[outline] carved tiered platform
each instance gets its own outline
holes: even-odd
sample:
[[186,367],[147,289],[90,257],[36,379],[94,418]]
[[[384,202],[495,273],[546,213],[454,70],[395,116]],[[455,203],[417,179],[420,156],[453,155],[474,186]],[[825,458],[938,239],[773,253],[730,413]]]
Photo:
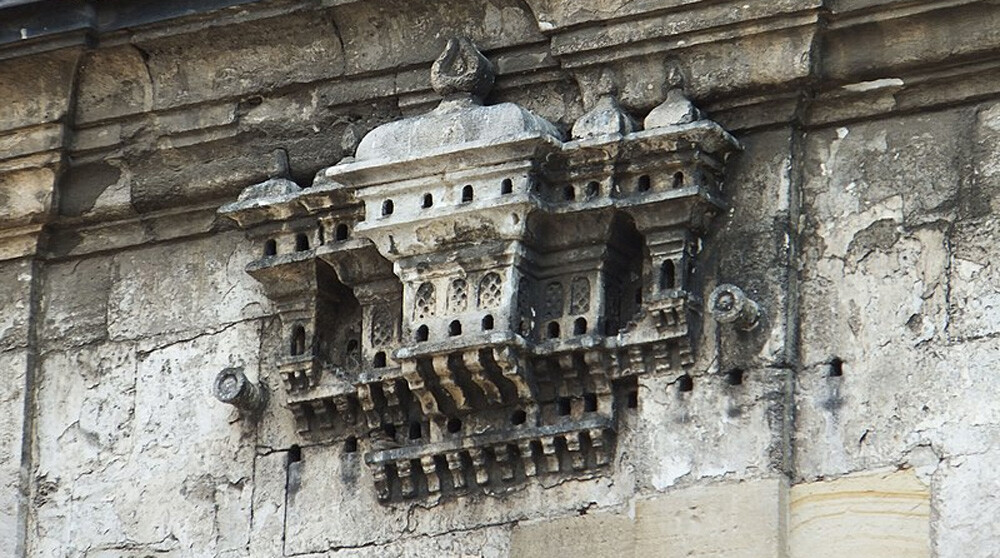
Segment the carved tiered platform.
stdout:
[[702,231],[724,205],[720,198],[724,160],[739,144],[715,123],[704,119],[676,89],[648,116],[643,130],[618,107],[610,91],[573,128],[574,139],[565,142],[552,124],[514,104],[481,105],[494,77],[490,63],[465,39],[455,39],[435,64],[431,81],[444,100],[434,112],[377,127],[361,141],[355,157],[319,172],[312,187],[303,189],[281,177],[247,189],[238,201],[220,209],[260,242],[262,257],[247,268],[277,304],[287,341],[277,371],[302,435],[320,431],[363,442],[380,500],[456,495],[472,490],[500,490],[535,476],[589,474],[612,462],[617,424],[624,409],[637,405],[636,377],[684,370],[692,361],[688,318],[697,300],[690,281]]

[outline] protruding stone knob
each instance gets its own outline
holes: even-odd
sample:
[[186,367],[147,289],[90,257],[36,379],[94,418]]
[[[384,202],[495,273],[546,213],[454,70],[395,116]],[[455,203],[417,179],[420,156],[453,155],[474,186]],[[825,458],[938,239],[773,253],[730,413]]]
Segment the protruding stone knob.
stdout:
[[747,297],[741,289],[731,284],[723,284],[716,287],[710,295],[709,306],[715,320],[721,323],[732,324],[737,328],[744,331],[753,330],[758,324],[760,317],[760,308],[758,304]]
[[266,393],[260,386],[249,380],[240,367],[223,369],[217,376],[214,385],[214,395],[220,401],[234,406],[243,411],[254,412],[261,410],[266,403]]
[[445,49],[433,64],[431,74],[431,84],[435,91],[445,97],[460,94],[470,95],[478,103],[488,94],[494,83],[495,73],[491,63],[485,58],[467,37],[457,37],[449,40]]

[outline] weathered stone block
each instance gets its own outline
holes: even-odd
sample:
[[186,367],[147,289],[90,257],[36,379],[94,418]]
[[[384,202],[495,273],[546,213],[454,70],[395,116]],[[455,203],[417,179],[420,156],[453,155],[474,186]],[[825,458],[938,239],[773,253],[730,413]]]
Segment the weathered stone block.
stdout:
[[45,348],[55,348],[67,345],[81,344],[107,337],[107,319],[108,303],[112,280],[113,263],[111,258],[98,256],[81,260],[50,264],[44,267],[45,278],[41,302],[41,318],[40,341]]
[[87,56],[80,71],[76,118],[79,123],[88,123],[147,111],[152,108],[153,90],[150,74],[144,59],[145,55],[131,44],[92,51]]
[[45,168],[15,171],[0,174],[0,224],[11,226],[21,225],[40,220],[47,216],[51,209],[54,194],[55,174],[52,169]]
[[903,556],[917,558],[930,557],[930,492],[928,486],[916,478],[912,470],[878,474],[858,474],[830,481],[800,484],[791,488],[789,498],[789,538],[790,558],[830,558],[848,556],[863,556],[873,558]]
[[786,496],[787,488],[782,479],[764,479],[686,488],[649,499],[639,499],[636,504],[636,557],[699,557],[754,558],[783,556]]
[[31,319],[30,310],[30,305],[34,267],[30,261],[23,259],[0,263],[0,285],[4,285],[0,292],[0,351],[16,348],[25,347],[28,343],[29,324]]
[[528,523],[519,523],[513,530],[511,540],[511,558],[549,558],[562,555],[580,558],[599,558],[613,556],[630,557],[635,556],[635,523],[627,514],[604,513],[591,512],[584,515],[553,519],[543,519]]
[[180,553],[191,556],[218,556],[245,548],[249,540],[253,453],[251,432],[230,407],[218,403],[211,395],[211,383],[219,369],[239,364],[256,378],[257,324],[250,322],[188,340],[140,346],[130,343],[94,344],[67,352],[49,352],[42,365],[38,407],[46,410],[37,422],[40,439],[35,473],[37,552],[39,556],[61,556],[100,550],[127,549]]
[[189,242],[183,245],[173,244],[158,245],[117,255],[114,259],[115,279],[112,285],[108,313],[109,334],[112,339],[127,339],[170,332],[203,331],[265,314],[270,306],[259,290],[259,286],[243,273],[244,266],[258,255],[250,252],[252,248],[242,237],[242,233],[229,233],[212,238]]
[[26,351],[0,351],[0,547],[12,552],[22,544],[21,515],[29,513],[24,504],[21,482],[21,463],[24,438],[26,434],[25,411],[25,393],[28,356]]

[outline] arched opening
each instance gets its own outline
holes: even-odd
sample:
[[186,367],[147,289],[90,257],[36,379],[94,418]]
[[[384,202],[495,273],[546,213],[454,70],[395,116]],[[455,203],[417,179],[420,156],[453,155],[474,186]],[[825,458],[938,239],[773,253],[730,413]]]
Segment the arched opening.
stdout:
[[392,214],[394,210],[394,205],[392,199],[388,199],[383,202],[381,210],[382,216],[388,216]]
[[461,324],[458,320],[454,320],[449,324],[448,329],[449,336],[457,336],[462,334],[462,328]]
[[474,191],[472,185],[465,185],[462,190],[462,195],[461,199],[462,203],[467,203],[472,201],[474,197]]
[[563,188],[563,199],[566,201],[574,201],[576,196],[575,192],[575,188],[571,185],[569,185]]
[[649,175],[642,175],[638,178],[637,185],[637,192],[648,192],[651,188],[651,181]]
[[373,362],[373,368],[385,368],[387,364],[387,359],[385,351],[379,351],[374,355]]
[[295,238],[296,246],[296,251],[304,251],[309,250],[309,239],[306,233],[298,233]]
[[503,180],[501,184],[501,195],[511,194],[513,190],[512,180],[508,178]]
[[348,236],[349,229],[347,224],[341,223],[336,226],[335,233],[335,241],[342,241],[347,240]]
[[684,184],[684,172],[676,172],[673,176],[673,181],[672,186],[674,189],[681,188]]
[[325,231],[323,226],[320,226],[317,231],[318,237],[318,242],[320,245],[325,244]]
[[293,327],[292,332],[290,348],[290,354],[294,356],[301,355],[305,352],[305,328],[301,325],[297,325]]
[[429,330],[426,325],[422,325],[417,328],[415,335],[415,340],[418,342],[423,342],[428,340],[429,334]]
[[547,328],[547,334],[548,338],[552,339],[560,337],[560,326],[557,321],[553,321],[548,323]]
[[598,409],[598,399],[596,394],[592,393],[588,393],[584,395],[584,412],[596,412]]
[[659,286],[661,290],[673,289],[676,288],[676,267],[673,260],[668,259],[663,261],[661,265]]
[[485,331],[494,330],[494,316],[487,314],[482,320],[482,329]]
[[598,196],[600,192],[600,186],[599,182],[595,181],[591,181],[586,184],[585,190],[585,194],[588,199],[591,199]]
[[275,256],[277,253],[277,243],[275,239],[270,239],[265,242],[264,247],[264,256]]
[[586,333],[588,325],[586,319],[582,317],[578,317],[574,322],[574,335],[582,335]]
[[430,193],[425,193],[423,196],[421,206],[423,208],[429,208],[433,206],[433,195]]

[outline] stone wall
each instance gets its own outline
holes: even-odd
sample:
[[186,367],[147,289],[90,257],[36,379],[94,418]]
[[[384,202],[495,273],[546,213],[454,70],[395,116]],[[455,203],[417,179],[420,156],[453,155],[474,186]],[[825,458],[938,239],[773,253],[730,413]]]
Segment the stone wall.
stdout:
[[[694,0],[657,2],[521,0],[402,2],[388,0],[275,0],[150,9],[129,2],[0,4],[0,437],[0,547],[17,557],[538,556],[562,553],[580,556],[1000,556],[999,474],[1000,383],[991,376],[1000,364],[1000,153],[1000,6],[987,1],[795,0],[744,2]],[[607,81],[623,109],[640,122],[675,85],[743,144],[725,165],[725,212],[714,219],[701,243],[692,291],[704,301],[718,284],[735,283],[764,310],[759,327],[744,333],[711,320],[707,308],[692,320],[693,362],[682,369],[648,374],[638,379],[636,408],[621,415],[611,468],[570,478],[536,479],[502,492],[430,501],[379,502],[364,455],[334,436],[304,437],[282,395],[275,360],[285,345],[278,306],[245,270],[261,247],[216,210],[251,185],[281,174],[286,153],[288,178],[307,188],[319,171],[353,154],[360,139],[378,125],[430,111],[438,102],[428,69],[452,36],[469,36],[498,71],[487,105],[513,101],[553,123],[564,136],[596,105]],[[214,399],[212,381],[228,367],[239,367],[274,394],[260,417],[250,417]]]

